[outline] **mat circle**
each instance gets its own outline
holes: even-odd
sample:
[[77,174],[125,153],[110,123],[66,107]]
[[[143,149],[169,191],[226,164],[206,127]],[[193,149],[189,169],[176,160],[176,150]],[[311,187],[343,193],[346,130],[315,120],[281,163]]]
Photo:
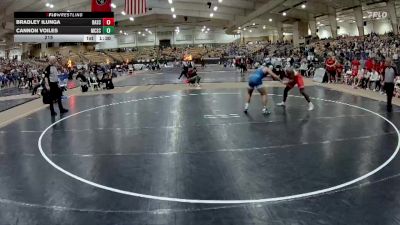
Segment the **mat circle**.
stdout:
[[[107,186],[97,183],[91,181],[78,176],[64,169],[52,161],[44,152],[42,145],[42,140],[45,135],[52,127],[61,122],[77,115],[94,110],[113,106],[121,104],[158,99],[177,97],[199,96],[204,95],[238,95],[238,93],[202,93],[200,94],[178,95],[161,96],[138,99],[131,100],[94,107],[67,116],[55,122],[46,128],[41,134],[38,140],[38,148],[43,158],[53,167],[63,173],[77,180],[97,188],[121,194],[143,198],[164,201],[187,203],[210,204],[235,204],[258,203],[285,201],[298,199],[315,196],[338,190],[356,183],[369,177],[378,172],[388,165],[396,156],[400,149],[400,133],[398,129],[390,120],[379,114],[363,107],[337,101],[318,98],[312,98],[313,100],[339,104],[359,109],[375,115],[384,120],[392,126],[396,132],[398,139],[396,148],[391,156],[382,164],[373,170],[355,179],[330,187],[309,192],[285,196],[259,199],[235,200],[212,200],[192,199],[188,199],[169,197],[158,196],[138,193],[119,189]],[[295,96],[291,95],[288,97],[299,98],[304,98],[301,96]],[[269,94],[269,96],[281,96],[283,95]]]

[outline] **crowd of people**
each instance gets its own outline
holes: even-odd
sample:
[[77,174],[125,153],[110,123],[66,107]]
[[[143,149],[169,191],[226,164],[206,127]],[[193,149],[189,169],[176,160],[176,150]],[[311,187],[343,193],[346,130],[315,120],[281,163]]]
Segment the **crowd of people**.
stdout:
[[391,33],[383,35],[378,35],[373,33],[369,35],[361,37],[347,37],[328,42],[322,41],[314,43],[313,47],[317,55],[322,55],[325,59],[325,68],[327,72],[327,83],[342,83],[350,85],[354,88],[359,88],[379,92],[387,95],[388,111],[392,110],[391,102],[394,95],[400,97],[400,83],[399,74],[400,62],[399,58],[400,50],[400,42],[397,36]]
[[20,88],[25,87],[32,89],[35,81],[38,79],[40,73],[40,69],[35,66],[22,62],[15,60],[7,60],[0,57],[0,78],[1,84],[0,88],[12,87],[16,87]]
[[[355,88],[360,88],[383,92],[383,85],[385,78],[385,68],[390,66],[396,69],[400,66],[399,56],[400,50],[400,43],[394,35],[384,35],[380,36],[373,34],[368,36],[359,38],[345,38],[325,44],[325,52],[322,47],[321,49],[322,43],[317,43],[318,51],[320,52],[324,52],[326,58],[325,65],[328,74],[328,78],[327,82],[342,82],[346,84],[351,85]],[[391,62],[387,62],[389,58]]]
[[52,104],[58,102],[61,114],[66,112],[69,110],[64,109],[61,101],[64,97],[64,93],[67,89],[69,84],[80,84],[84,93],[90,87],[98,89],[102,88],[107,89],[113,89],[114,87],[112,80],[117,74],[126,72],[128,69],[126,65],[119,68],[105,64],[103,65],[86,65],[86,67],[77,68],[76,66],[69,67],[63,64],[61,60],[54,56],[51,56],[40,61],[32,60],[20,61],[0,58],[0,80],[1,84],[0,89],[5,88],[14,88],[23,89],[31,91],[32,95],[42,95],[44,104],[50,104],[51,114],[56,115]]

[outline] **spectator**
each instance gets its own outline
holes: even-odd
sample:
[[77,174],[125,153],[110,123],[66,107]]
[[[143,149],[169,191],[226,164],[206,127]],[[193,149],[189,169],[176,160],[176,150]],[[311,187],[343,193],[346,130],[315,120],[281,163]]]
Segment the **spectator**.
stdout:
[[380,80],[378,72],[375,70],[374,69],[371,73],[369,85],[368,83],[368,87],[374,91],[379,91],[380,89]]
[[306,59],[302,59],[301,61],[300,68],[300,72],[302,76],[305,76],[308,69],[308,64]]
[[364,77],[365,70],[362,68],[360,68],[357,73],[357,76],[354,77],[353,82],[353,86],[355,89],[361,86],[362,86],[362,82]]
[[188,74],[188,80],[187,80],[189,84],[189,85],[193,85],[197,87],[200,87],[200,83],[201,77],[197,74],[197,70],[195,66],[194,68],[189,71]]
[[32,69],[28,69],[27,77],[28,81],[28,87],[30,91],[33,87],[33,74]]
[[328,75],[328,83],[330,83],[334,80],[338,81],[337,80],[336,75],[336,61],[334,56],[332,55],[325,61],[325,65],[326,71]]
[[336,69],[336,81],[337,83],[339,79],[342,80],[344,70],[344,66],[338,61],[337,60]]
[[178,79],[181,79],[182,76],[185,76],[187,79],[188,69],[189,71],[189,66],[188,62],[184,61],[183,62],[183,66],[182,71]]
[[368,59],[365,64],[365,67],[368,72],[372,72],[373,68],[374,68],[375,64],[374,60],[372,58],[368,58]]
[[370,71],[366,69],[364,72],[361,83],[362,88],[364,89],[368,88],[368,86],[370,79],[371,75],[372,71],[371,73]]
[[32,95],[36,95],[37,93],[37,91],[40,87],[45,88],[45,77],[43,74],[42,77],[37,77],[37,81],[38,81],[33,88],[32,93]]

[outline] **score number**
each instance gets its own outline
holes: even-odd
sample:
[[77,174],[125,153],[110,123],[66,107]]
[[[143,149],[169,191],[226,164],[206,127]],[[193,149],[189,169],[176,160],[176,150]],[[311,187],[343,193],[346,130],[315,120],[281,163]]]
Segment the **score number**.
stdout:
[[90,25],[95,26],[114,26],[115,24],[115,22],[114,18],[105,18],[101,19],[96,19],[92,20],[92,24]]
[[103,21],[102,26],[113,26],[115,25],[115,21],[114,18],[103,18],[102,23]]
[[115,22],[114,18],[103,18],[103,32],[101,33],[106,34],[113,34],[114,32],[115,26],[114,28]]
[[103,32],[101,33],[106,34],[114,34],[114,29],[116,29],[112,26],[103,26]]

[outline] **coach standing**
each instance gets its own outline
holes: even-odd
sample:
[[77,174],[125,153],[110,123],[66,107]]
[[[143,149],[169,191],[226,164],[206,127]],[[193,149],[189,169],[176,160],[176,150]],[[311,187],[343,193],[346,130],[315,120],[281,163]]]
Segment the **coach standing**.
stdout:
[[387,111],[390,112],[392,111],[392,100],[394,92],[394,81],[395,83],[396,70],[394,66],[393,68],[392,61],[390,58],[387,58],[385,62],[385,65],[386,67],[384,71],[384,87],[386,92],[387,98]]
[[50,107],[51,115],[54,116],[58,114],[54,111],[54,107],[53,105],[54,101],[58,101],[58,106],[61,114],[68,112],[68,110],[63,107],[61,98],[62,94],[62,92],[59,86],[58,85],[58,72],[57,68],[55,64],[57,60],[54,56],[50,56],[49,59],[49,66],[47,67],[45,72],[47,84],[46,86],[50,89],[50,95],[52,100],[50,103]]

